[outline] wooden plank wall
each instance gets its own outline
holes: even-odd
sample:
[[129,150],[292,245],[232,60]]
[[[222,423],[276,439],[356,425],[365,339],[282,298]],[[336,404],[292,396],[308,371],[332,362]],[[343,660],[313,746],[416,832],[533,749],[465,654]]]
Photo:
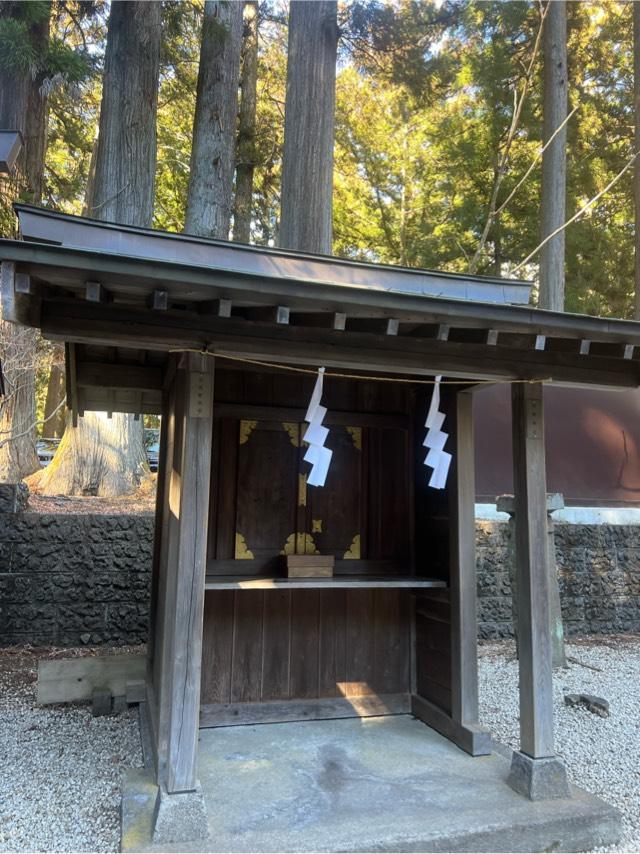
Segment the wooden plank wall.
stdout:
[[244,703],[261,701],[403,693],[410,691],[411,597],[410,591],[374,589],[356,590],[208,591],[205,600],[202,683],[202,703]]
[[[450,489],[455,467],[450,471],[448,488],[440,491],[427,487],[431,470],[424,466],[425,448],[421,445],[425,432],[423,424],[432,392],[428,389],[417,393],[415,410],[415,493],[416,573],[449,581],[451,556],[450,539],[451,514],[450,499],[455,493]],[[452,710],[452,648],[450,594],[448,590],[421,590],[415,600],[415,681],[416,693],[450,714]],[[451,451],[455,441],[455,392],[443,385],[441,396],[441,409],[447,414],[443,429],[451,435],[446,446]]]
[[416,693],[450,714],[452,709],[451,682],[451,617],[448,591],[444,590],[423,591],[416,599],[415,633]]

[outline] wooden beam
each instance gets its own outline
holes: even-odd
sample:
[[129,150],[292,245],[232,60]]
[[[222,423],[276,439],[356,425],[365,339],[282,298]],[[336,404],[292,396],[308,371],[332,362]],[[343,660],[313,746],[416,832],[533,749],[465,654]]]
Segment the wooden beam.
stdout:
[[413,295],[346,285],[342,286],[316,282],[238,274],[231,278],[227,271],[218,272],[208,269],[146,258],[138,258],[15,241],[6,241],[3,251],[5,259],[19,262],[31,272],[46,266],[49,283],[64,288],[77,288],[84,275],[117,276],[127,281],[128,292],[142,300],[154,283],[165,284],[169,278],[190,294],[192,302],[206,300],[211,293],[218,295],[222,290],[240,301],[258,297],[256,283],[259,287],[259,298],[272,304],[282,301],[296,311],[335,311],[337,299],[341,310],[352,316],[383,317],[393,316],[403,323],[455,323],[456,327],[489,328],[501,331],[544,334],[549,336],[640,344],[640,326],[637,321],[613,320],[553,312],[520,305],[488,304],[436,296]]
[[87,281],[85,284],[85,298],[88,302],[99,303],[105,303],[111,301],[111,296],[109,292],[100,282],[94,281]]
[[143,390],[161,390],[163,385],[163,373],[162,368],[137,364],[126,364],[103,362],[82,362],[77,363],[76,377],[77,385],[81,387],[91,386]]
[[203,618],[212,437],[213,387],[213,359],[189,353],[184,356],[176,373],[174,418],[176,423],[169,474],[169,486],[165,499],[167,503],[165,587],[162,601],[163,609],[156,617],[162,621],[162,653],[159,668],[158,684],[154,684],[162,716],[158,742],[159,782],[165,784],[168,794],[196,789],[197,751],[199,724]]
[[157,311],[167,311],[169,304],[169,294],[167,290],[163,289],[155,289],[149,297],[148,300],[148,307]]
[[[227,403],[216,403],[214,418],[229,418],[253,420],[276,420],[282,422],[303,422],[306,411],[304,408]],[[408,416],[403,414],[385,413],[354,412],[329,409],[323,423],[330,425],[355,426],[365,426],[390,429],[408,429],[409,425]],[[225,360],[221,359],[217,361],[219,367],[225,365]]]
[[316,720],[321,720],[379,716],[394,714],[408,714],[411,710],[410,698],[408,694],[383,694],[370,696],[354,696],[347,699],[339,698],[330,698],[214,704],[203,705],[201,709],[201,728]]
[[30,327],[39,327],[41,302],[29,277],[22,273],[17,272],[15,262],[7,261],[2,261],[0,269],[0,289],[2,308],[2,320]]
[[127,683],[140,681],[144,676],[145,668],[145,655],[127,653],[118,655],[86,656],[64,659],[42,660],[38,661],[37,693],[37,704],[42,705],[75,702],[91,699],[94,690],[99,688],[108,689],[110,696],[125,696]]
[[520,750],[533,759],[554,756],[552,657],[549,612],[547,550],[548,546],[544,433],[543,390],[541,384],[512,384],[512,415],[515,516],[515,547],[518,611],[520,709]]
[[347,334],[333,330],[249,324],[239,318],[223,319],[190,315],[186,312],[165,314],[115,305],[96,306],[77,300],[44,300],[42,306],[42,330],[45,337],[89,343],[161,350],[204,347],[265,360],[284,359],[293,364],[320,364],[372,372],[423,375],[438,373],[474,378],[517,379],[552,379],[558,382],[637,388],[640,375],[638,365],[633,361],[604,357],[585,358],[577,353],[542,352],[533,350],[512,351],[498,347],[487,350],[486,345],[436,341],[405,336],[378,336],[368,333],[351,332]]

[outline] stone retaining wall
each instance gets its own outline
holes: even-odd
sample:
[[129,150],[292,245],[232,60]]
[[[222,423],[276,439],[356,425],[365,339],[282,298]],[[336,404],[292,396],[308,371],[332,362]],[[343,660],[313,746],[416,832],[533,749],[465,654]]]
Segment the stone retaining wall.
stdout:
[[[557,523],[555,527],[556,558],[558,569],[564,627],[567,634],[603,634],[621,632],[640,632],[640,526]],[[477,537],[478,603],[479,635],[485,639],[512,636],[511,613],[511,588],[509,576],[509,524],[505,522],[478,522],[476,526]]]
[[0,644],[34,644],[73,645],[106,643],[119,644],[135,644],[146,641],[149,609],[150,574],[153,536],[153,516],[46,515],[19,513],[0,513]]
[[[24,643],[66,645],[97,644],[133,644],[146,641],[153,532],[153,516],[42,515],[26,512],[0,512],[0,645]],[[565,627],[569,634],[628,632],[640,632],[640,526],[557,524],[556,541]],[[507,637],[512,633],[509,570],[509,531],[507,522],[477,522],[479,634],[485,638]]]

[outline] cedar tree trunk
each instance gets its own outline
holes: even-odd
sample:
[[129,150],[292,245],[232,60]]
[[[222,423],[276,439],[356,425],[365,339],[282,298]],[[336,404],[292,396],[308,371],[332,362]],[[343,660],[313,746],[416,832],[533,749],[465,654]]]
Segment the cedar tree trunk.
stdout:
[[46,494],[117,496],[135,491],[148,470],[141,426],[142,420],[135,421],[133,416],[114,413],[110,419],[104,412],[89,412],[78,420],[78,428],[72,428],[70,415],[67,415],[67,426],[54,458],[44,471],[38,482],[38,490]]
[[[548,0],[543,35],[544,69],[544,100],[543,143],[547,141],[566,118],[568,97],[567,50],[567,24],[565,0]],[[567,134],[565,126],[557,135],[543,154],[541,198],[541,239],[545,238],[565,223],[566,198],[566,144]],[[539,307],[560,311],[564,311],[565,272],[565,233],[562,231],[542,247],[540,259],[540,284]]]
[[[16,482],[40,469],[35,444],[36,407],[35,403],[36,331],[3,321],[0,314],[0,349],[3,355],[3,368],[6,384],[6,397],[0,400],[0,482]],[[0,71],[0,128],[21,130],[24,145],[17,162],[19,191],[31,202],[39,203],[42,195],[46,138],[47,97],[42,88],[42,75],[27,70],[4,67]],[[32,24],[29,31],[29,39],[35,50],[42,53],[48,43],[50,5],[44,5],[42,14]],[[0,10],[1,15],[20,15],[20,3],[4,3]]]
[[205,0],[190,169],[190,174],[185,223],[185,232],[201,236],[228,239],[232,211],[233,177],[235,161],[235,149],[243,5],[241,2],[215,2]]
[[293,0],[290,4],[287,77],[279,243],[281,247],[311,252],[332,254],[332,196],[336,63],[338,34],[337,19],[337,3],[330,0]]
[[[90,215],[100,219],[131,225],[150,226],[153,214],[156,159],[156,122],[161,26],[161,3],[115,0],[111,4],[107,40],[99,132],[95,156],[95,172],[87,207]],[[142,418],[136,421],[132,415],[115,413],[109,418],[103,413],[87,412],[74,428],[68,415],[64,437],[55,455],[39,482],[40,490],[47,493],[87,494],[111,497],[135,491],[148,469],[144,447]]]
[[131,0],[114,0],[111,5],[108,29],[99,130],[93,185],[93,197],[90,201],[90,215],[103,220],[125,224],[147,226],[151,224],[153,212],[156,160],[156,124],[161,24],[161,3]]
[[65,408],[64,404],[66,392],[66,387],[64,361],[64,348],[61,343],[54,346],[48,382],[44,411],[44,421],[41,435],[45,438],[62,438],[65,426]]
[[238,242],[249,243],[251,234],[251,222],[254,173],[256,161],[256,149],[255,145],[258,56],[258,2],[244,2],[244,23],[240,85],[240,102],[236,160],[236,186],[234,212],[233,239]]

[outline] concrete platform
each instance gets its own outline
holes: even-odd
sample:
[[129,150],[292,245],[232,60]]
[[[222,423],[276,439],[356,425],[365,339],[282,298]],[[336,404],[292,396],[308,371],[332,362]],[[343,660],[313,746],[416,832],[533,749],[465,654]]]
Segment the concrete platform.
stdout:
[[131,770],[124,781],[122,815],[122,851],[263,852],[341,852],[382,851],[405,852],[479,851],[584,851],[616,842],[620,834],[620,813],[598,799],[576,788],[571,799],[533,803],[516,794],[504,783],[509,772],[509,759],[497,754],[472,758],[412,716],[401,716],[232,727],[202,730],[200,740],[200,779],[208,810],[210,839],[169,846],[153,846],[150,841],[151,820],[156,790],[147,771]]

